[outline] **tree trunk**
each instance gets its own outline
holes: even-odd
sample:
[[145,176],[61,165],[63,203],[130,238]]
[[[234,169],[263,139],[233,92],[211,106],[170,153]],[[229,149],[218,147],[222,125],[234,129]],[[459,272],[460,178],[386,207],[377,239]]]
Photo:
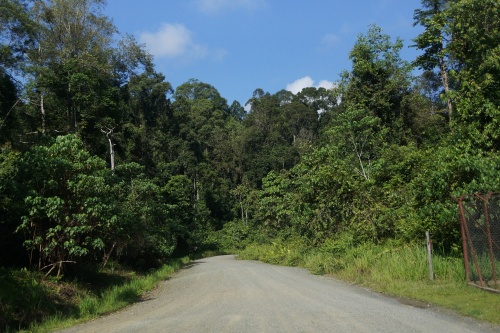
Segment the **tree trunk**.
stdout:
[[112,141],[112,136],[114,128],[104,128],[106,129],[101,129],[101,130],[106,136],[108,140],[110,149],[110,164],[112,172],[114,173],[115,168],[114,151],[114,145]]
[[46,113],[44,107],[44,95],[42,91],[40,94],[40,103],[41,119],[42,123],[41,124],[42,130],[42,134],[45,134],[46,130]]
[[453,108],[451,99],[449,96],[449,90],[450,92],[449,85],[449,81],[447,71],[447,65],[446,61],[443,56],[441,59],[440,72],[444,89],[446,98],[447,108],[448,113],[449,117],[449,121],[451,121],[452,117]]
[[194,185],[193,183],[194,187],[196,201],[199,201],[199,196],[198,179],[198,174],[196,170],[195,174]]
[[244,209],[242,200],[242,196],[240,194],[239,198],[240,202],[241,216],[241,218],[243,223],[245,222],[244,217]]

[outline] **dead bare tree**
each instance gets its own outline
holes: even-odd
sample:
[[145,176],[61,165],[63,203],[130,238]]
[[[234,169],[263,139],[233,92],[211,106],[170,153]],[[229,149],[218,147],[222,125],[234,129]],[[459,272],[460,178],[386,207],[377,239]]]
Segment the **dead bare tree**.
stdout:
[[112,139],[114,128],[113,128],[103,127],[105,128],[101,128],[101,132],[105,134],[109,144],[110,154],[110,163],[112,172],[114,173],[115,166],[114,153],[114,144],[112,140]]

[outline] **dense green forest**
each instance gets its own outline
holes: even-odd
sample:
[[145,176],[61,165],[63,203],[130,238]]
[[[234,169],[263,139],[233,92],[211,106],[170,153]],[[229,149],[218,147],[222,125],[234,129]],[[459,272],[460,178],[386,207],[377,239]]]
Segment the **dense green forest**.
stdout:
[[425,29],[411,43],[422,52],[416,59],[401,59],[402,40],[388,35],[374,24],[357,37],[348,56],[353,65],[341,74],[333,89],[307,88],[296,94],[283,90],[272,94],[257,87],[247,102],[248,112],[236,101],[229,103],[211,84],[192,79],[173,90],[168,78],[155,70],[153,59],[131,36],[118,34],[110,19],[102,14],[104,0],[0,0],[0,267],[25,267],[55,276],[77,271],[82,266],[104,267],[111,261],[142,269],[154,268],[169,258],[203,249],[229,249],[274,239],[298,238],[314,247],[332,241],[356,243],[393,241],[409,243],[421,240],[429,229],[437,246],[450,254],[459,251],[459,231],[454,196],[500,189],[500,3],[496,0],[422,0],[422,7],[415,10],[414,22]]

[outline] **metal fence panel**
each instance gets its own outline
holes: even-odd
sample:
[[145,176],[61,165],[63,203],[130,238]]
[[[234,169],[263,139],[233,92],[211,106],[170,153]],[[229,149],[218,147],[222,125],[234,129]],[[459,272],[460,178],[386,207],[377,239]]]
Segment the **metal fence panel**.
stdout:
[[476,194],[469,196],[463,196],[456,199],[459,205],[462,239],[462,243],[467,282],[482,288],[500,292],[500,194],[492,192],[484,195]]

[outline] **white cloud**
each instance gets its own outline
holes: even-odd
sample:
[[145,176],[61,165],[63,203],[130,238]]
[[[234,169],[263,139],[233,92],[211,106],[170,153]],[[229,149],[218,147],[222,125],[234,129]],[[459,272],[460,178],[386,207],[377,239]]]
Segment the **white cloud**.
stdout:
[[296,94],[302,91],[302,89],[309,87],[314,87],[318,88],[323,87],[321,88],[329,89],[333,88],[334,84],[333,82],[327,80],[323,80],[321,81],[316,85],[315,86],[315,81],[309,76],[305,76],[305,77],[298,79],[291,83],[287,85],[286,89],[294,94]]
[[142,43],[145,43],[148,50],[157,57],[176,57],[186,52],[190,48],[194,50],[201,46],[194,45],[192,41],[192,34],[185,26],[178,24],[163,24],[157,32],[152,33],[146,32],[140,34],[139,38]]
[[314,82],[311,77],[307,76],[302,78],[301,78],[289,84],[288,83],[286,89],[294,94],[300,93],[299,92],[304,88],[313,86]]
[[157,32],[145,32],[140,34],[139,39],[142,43],[146,44],[146,49],[157,58],[169,57],[167,58],[186,57],[191,59],[210,58],[216,61],[222,61],[225,57],[227,53],[224,49],[211,49],[206,45],[195,43],[193,39],[193,33],[182,24],[168,24],[166,23],[161,26]]
[[319,88],[332,89],[334,87],[334,83],[330,81],[326,80],[323,80],[319,82],[319,84],[315,87]]
[[255,10],[263,7],[267,5],[266,0],[195,0],[195,4],[200,11],[206,14],[215,14],[228,9],[232,10],[237,9],[251,10]]

